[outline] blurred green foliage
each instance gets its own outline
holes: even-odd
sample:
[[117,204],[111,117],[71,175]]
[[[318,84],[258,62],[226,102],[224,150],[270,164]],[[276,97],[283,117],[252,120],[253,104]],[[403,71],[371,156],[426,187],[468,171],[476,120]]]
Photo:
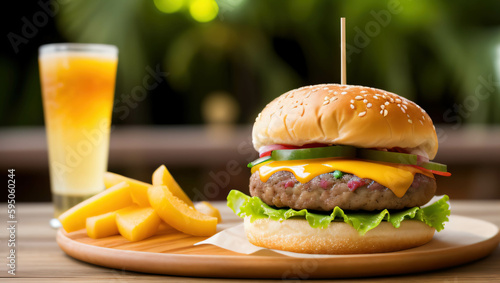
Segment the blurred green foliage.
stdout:
[[[427,110],[436,122],[455,122],[500,123],[500,84],[496,83],[487,98],[475,99],[479,102],[460,112],[456,105],[467,105],[482,82],[479,77],[496,82],[500,81],[495,65],[499,65],[500,28],[500,1],[389,0],[385,1],[275,0],[217,0],[218,16],[207,23],[200,23],[191,17],[190,6],[194,0],[105,0],[73,0],[65,2],[56,18],[57,25],[61,34],[70,41],[107,43],[117,45],[120,51],[117,93],[128,93],[134,86],[141,85],[147,66],[153,67],[161,62],[161,69],[168,72],[167,81],[168,87],[152,91],[162,98],[148,99],[143,102],[147,106],[137,110],[144,118],[132,118],[122,123],[152,123],[155,119],[147,118],[157,102],[168,103],[170,97],[178,95],[185,103],[183,108],[172,106],[169,111],[178,111],[186,123],[203,123],[200,113],[202,101],[213,91],[224,91],[235,97],[241,108],[239,122],[250,122],[266,103],[287,90],[308,84],[340,82],[339,17],[346,16],[348,53],[347,83],[383,88],[414,100]],[[160,12],[157,5],[171,5],[176,5],[170,13]],[[27,106],[23,115],[30,115],[34,110]],[[25,91],[36,92],[35,87],[31,86]],[[17,119],[16,124],[23,124],[23,119]]]

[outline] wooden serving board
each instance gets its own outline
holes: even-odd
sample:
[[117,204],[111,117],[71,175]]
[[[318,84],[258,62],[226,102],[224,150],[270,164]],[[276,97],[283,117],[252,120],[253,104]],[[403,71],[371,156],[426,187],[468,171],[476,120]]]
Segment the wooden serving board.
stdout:
[[[459,265],[487,256],[497,247],[500,239],[499,228],[490,223],[470,218],[457,216],[452,218],[443,232],[437,234],[431,242],[421,247],[393,253],[354,255],[340,255],[328,258],[302,258],[290,257],[267,250],[263,250],[251,255],[240,254],[211,245],[192,246],[207,237],[193,237],[168,228],[162,230],[156,235],[140,242],[130,242],[119,235],[96,240],[88,237],[84,230],[68,233],[60,229],[57,234],[57,241],[62,250],[74,258],[96,265],[112,268],[147,273],[203,277],[260,278],[296,279],[319,278],[361,277],[413,273],[432,270]],[[219,228],[224,229],[239,224],[240,220],[221,207],[224,221]]]

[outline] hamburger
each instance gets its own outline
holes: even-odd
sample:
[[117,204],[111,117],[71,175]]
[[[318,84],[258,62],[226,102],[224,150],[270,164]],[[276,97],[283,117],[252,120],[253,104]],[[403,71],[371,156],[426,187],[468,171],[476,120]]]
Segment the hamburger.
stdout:
[[422,108],[410,100],[387,91],[368,87],[332,84],[324,84],[303,87],[286,92],[269,103],[256,118],[252,133],[252,143],[261,156],[249,164],[252,174],[250,178],[250,196],[233,189],[228,196],[228,206],[238,215],[243,218],[246,235],[251,243],[262,247],[302,253],[325,254],[348,254],[390,252],[420,246],[430,241],[436,231],[442,230],[450,214],[447,195],[431,204],[426,204],[433,198],[436,191],[435,175],[450,176],[445,165],[429,161],[435,157],[438,149],[438,140],[432,120]]

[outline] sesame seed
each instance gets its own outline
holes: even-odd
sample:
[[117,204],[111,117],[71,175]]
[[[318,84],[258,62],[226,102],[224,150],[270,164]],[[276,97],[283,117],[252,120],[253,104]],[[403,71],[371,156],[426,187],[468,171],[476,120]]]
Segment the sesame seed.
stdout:
[[383,114],[383,110],[382,111],[381,109],[380,114]]
[[411,115],[407,114],[407,117],[410,118],[410,116]]
[[401,103],[402,102],[401,99],[398,98],[397,97],[395,101],[398,103]]
[[363,102],[366,103],[369,101],[366,99],[364,99]]
[[329,88],[328,87],[324,87],[323,90],[328,90]]
[[397,104],[398,107],[401,107],[401,104]]
[[408,121],[411,125],[412,124],[412,120],[410,119],[408,119]]
[[373,96],[373,98],[378,100],[378,97],[377,96]]
[[344,91],[345,92],[341,92],[342,95],[344,95],[348,93]]
[[424,125],[423,121],[421,120],[418,121],[423,125]]
[[404,114],[405,113],[406,113],[404,108],[400,108]]
[[312,92],[317,92],[318,91],[317,87],[316,89],[313,89]]
[[385,104],[387,107],[389,104],[389,102],[386,101]]
[[332,90],[327,91],[330,93],[331,93],[334,91]]
[[381,105],[380,107],[382,110],[385,109],[385,105]]
[[375,96],[383,96],[381,94],[377,93],[376,92]]
[[363,90],[361,91],[359,92],[361,93],[366,93],[368,91]]
[[353,104],[350,104],[351,109],[354,109],[355,108]]
[[329,100],[325,100],[323,103],[323,105],[326,105],[330,103],[330,101]]
[[391,103],[394,103],[394,100],[391,96],[389,99]]
[[363,99],[363,96],[356,96],[355,99],[358,100],[359,100]]
[[329,100],[332,102],[337,100],[339,98],[337,97],[333,97]]
[[369,102],[366,106],[368,107],[366,108],[371,108],[372,106],[371,102],[370,104]]
[[404,102],[402,103],[407,105],[409,103],[405,100],[401,101]]
[[326,96],[325,95],[324,100],[329,100],[329,98],[330,97]]
[[361,117],[365,116],[367,112],[365,111],[361,112],[357,115],[360,117]]
[[351,103],[354,103],[354,100],[350,100]]
[[426,117],[422,116],[422,120],[425,120],[425,118]]
[[309,98],[311,93],[309,93],[311,92],[307,93],[305,97],[308,98]]
[[384,117],[387,116],[388,112],[386,108],[384,111]]
[[386,95],[385,94],[381,96],[384,97],[382,98],[387,99]]
[[403,104],[403,106],[402,104],[403,108],[407,109],[407,106]]

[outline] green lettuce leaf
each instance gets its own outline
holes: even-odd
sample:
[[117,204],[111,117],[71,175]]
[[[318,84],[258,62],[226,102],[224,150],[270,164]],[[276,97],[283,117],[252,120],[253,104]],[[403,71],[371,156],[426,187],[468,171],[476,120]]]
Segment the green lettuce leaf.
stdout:
[[448,201],[449,197],[445,195],[440,199],[434,203],[426,207],[415,207],[404,210],[390,212],[386,209],[374,212],[344,212],[340,207],[335,207],[331,214],[323,214],[310,212],[306,209],[299,210],[274,208],[266,204],[259,197],[251,197],[236,190],[232,190],[227,197],[227,204],[233,211],[236,214],[242,218],[248,216],[251,222],[261,218],[267,218],[277,221],[282,221],[291,218],[305,218],[311,227],[316,228],[326,228],[333,221],[342,221],[350,225],[363,235],[370,230],[376,227],[383,221],[388,221],[396,228],[400,227],[401,221],[409,219],[421,221],[434,228],[438,231],[444,230],[444,222],[448,221],[448,217],[450,213]]

